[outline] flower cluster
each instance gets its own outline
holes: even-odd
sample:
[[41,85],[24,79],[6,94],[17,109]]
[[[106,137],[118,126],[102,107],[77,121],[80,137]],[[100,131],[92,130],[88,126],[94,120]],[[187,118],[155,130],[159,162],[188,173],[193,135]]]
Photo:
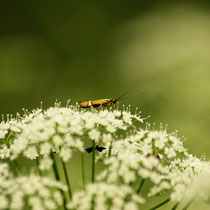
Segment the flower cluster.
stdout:
[[97,183],[88,185],[84,191],[80,191],[74,194],[73,199],[68,205],[68,209],[75,210],[86,210],[93,209],[108,210],[106,209],[113,210],[118,210],[122,209],[127,210],[135,210],[139,209],[139,205],[143,203],[144,203],[144,199],[140,196],[136,194],[134,190],[130,187],[126,185],[119,185],[109,184],[101,182]]
[[[150,180],[149,190],[146,196],[152,196],[167,192],[171,201],[180,202],[184,199],[189,199],[200,196],[209,202],[209,188],[207,187],[210,182],[210,163],[206,161],[190,155],[184,147],[181,139],[177,137],[177,133],[167,133],[166,129],[162,127],[158,130],[150,130],[148,126],[144,130],[133,125],[137,122],[143,123],[143,120],[138,113],[132,114],[129,109],[120,110],[106,109],[100,111],[93,109],[81,109],[76,106],[61,107],[57,102],[55,106],[46,110],[38,109],[31,112],[27,112],[21,117],[19,114],[16,119],[10,118],[0,123],[0,159],[10,162],[18,163],[22,157],[27,158],[29,162],[35,159],[38,166],[39,175],[43,174],[42,171],[53,169],[57,180],[63,180],[62,173],[63,173],[68,189],[69,198],[73,198],[68,204],[68,208],[81,210],[98,209],[120,210],[123,209],[139,209],[141,204],[145,201],[140,195],[143,184],[146,180]],[[0,166],[0,200],[1,208],[22,209],[27,206],[33,209],[56,209],[59,205],[63,205],[63,198],[66,203],[64,194],[60,193],[67,189],[61,183],[42,176],[33,175],[27,176],[18,174],[18,177],[14,177],[11,173],[7,164],[3,163]],[[96,149],[101,147],[106,148],[99,152],[92,152],[92,181],[95,181],[95,161],[101,161],[104,167],[96,177],[96,182],[88,185],[84,186],[84,190],[72,194],[68,170],[67,163],[71,158],[74,151],[84,152],[86,147],[93,140]],[[84,156],[82,153],[81,158],[83,184],[85,185],[84,177]],[[50,170],[43,173],[50,174]],[[61,167],[57,163],[62,163]],[[63,168],[63,172],[58,171]]]
[[[109,183],[121,183],[128,184],[134,188],[134,190],[138,191],[138,187],[142,180],[150,179],[154,184],[147,196],[153,196],[165,192],[171,192],[170,196],[170,200],[180,202],[182,198],[189,199],[198,194],[198,190],[196,188],[199,182],[202,187],[202,183],[197,180],[204,180],[204,177],[210,174],[210,163],[195,157],[187,153],[186,149],[184,148],[181,140],[177,137],[176,133],[169,134],[164,130],[157,131],[141,130],[123,139],[113,142],[112,147],[112,153],[110,157],[105,154],[101,154],[100,160],[101,158],[106,166],[104,170],[97,176],[97,180],[101,181],[104,180]],[[199,194],[204,198],[203,194],[208,195],[206,192],[210,192],[204,187]]]
[[19,120],[11,118],[8,116],[7,122],[3,120],[0,124],[0,157],[1,159],[5,159],[10,157],[10,150],[9,146],[11,142],[15,137],[18,134],[23,130],[24,126],[24,122],[22,122]]
[[[18,120],[11,119],[6,122],[2,122],[0,128],[1,137],[0,142],[0,159],[10,158],[12,160],[18,157],[20,154],[29,159],[35,159],[41,156],[40,165],[40,169],[45,170],[51,168],[52,162],[49,156],[52,152],[56,152],[63,161],[66,162],[72,157],[72,149],[76,149],[82,152],[84,151],[84,142],[86,143],[88,139],[98,142],[99,140],[105,144],[110,144],[116,132],[120,130],[125,130],[132,125],[132,120],[136,120],[142,122],[142,119],[136,114],[132,115],[128,110],[122,111],[115,110],[113,111],[104,110],[99,112],[92,110],[81,110],[74,106],[62,107],[58,104],[50,108],[45,111],[41,109],[35,110],[31,113],[26,114]],[[5,141],[9,132],[13,132],[13,134],[9,141]]]
[[16,178],[12,177],[11,172],[9,176],[9,169],[7,164],[0,164],[0,209],[13,209],[20,210],[27,206],[32,210],[57,209],[57,207],[63,205],[63,201],[62,196],[60,191],[65,191],[66,187],[62,184],[46,177],[40,177],[35,175],[25,176],[21,176]]
[[1,184],[3,181],[1,181],[9,178],[10,178],[11,174],[10,176],[9,167],[6,163],[0,163],[0,176],[1,182],[0,180]]
[[[166,160],[170,160],[182,154],[182,155],[187,153],[183,146],[181,141],[173,134],[167,134],[165,130],[155,131],[141,130],[136,133],[127,137],[124,139],[113,142],[112,147],[112,153],[111,157],[107,157],[104,153],[101,157],[107,167],[98,177],[99,181],[100,180],[105,178],[109,183],[118,182],[123,182],[127,184],[134,183],[142,178],[150,178],[153,183],[158,184],[164,177],[167,172],[166,164]],[[168,152],[170,148],[172,152]]]
[[162,191],[163,190],[171,190],[172,192],[170,196],[172,201],[176,201],[180,202],[183,198],[190,199],[191,199],[195,196],[200,196],[204,198],[209,194],[204,192],[208,192],[205,186],[210,184],[210,179],[206,178],[210,175],[210,162],[207,162],[195,157],[192,155],[187,155],[187,157],[182,159],[178,158],[171,162],[167,167],[167,172],[163,179],[162,179],[160,183],[152,188],[149,194],[151,196],[156,194]]

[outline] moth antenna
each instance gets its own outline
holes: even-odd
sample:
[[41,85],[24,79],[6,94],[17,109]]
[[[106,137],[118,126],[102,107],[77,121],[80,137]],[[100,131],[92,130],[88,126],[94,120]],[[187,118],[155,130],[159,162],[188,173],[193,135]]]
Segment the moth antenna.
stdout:
[[127,94],[129,92],[135,88],[138,84],[142,82],[147,75],[154,69],[156,68],[163,58],[167,51],[173,40],[162,50],[162,51],[158,59],[148,68],[147,69],[143,74],[139,80],[131,86],[129,86],[131,87],[127,90],[116,99],[117,100],[121,100],[121,98]]

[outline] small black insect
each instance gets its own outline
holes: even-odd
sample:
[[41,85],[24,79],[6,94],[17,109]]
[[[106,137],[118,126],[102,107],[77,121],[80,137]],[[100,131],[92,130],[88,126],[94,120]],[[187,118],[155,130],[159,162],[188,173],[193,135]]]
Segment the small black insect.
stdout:
[[[107,148],[104,147],[100,147],[99,144],[96,144],[95,149],[100,152],[101,152]],[[93,147],[90,147],[85,149],[88,153],[91,153],[93,149]]]

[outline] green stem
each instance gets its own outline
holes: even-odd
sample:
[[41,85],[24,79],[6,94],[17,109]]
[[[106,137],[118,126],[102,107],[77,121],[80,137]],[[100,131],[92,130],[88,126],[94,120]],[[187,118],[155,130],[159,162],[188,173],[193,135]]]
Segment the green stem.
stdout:
[[66,165],[62,160],[61,160],[64,172],[66,182],[68,186],[68,191],[70,199],[71,201],[72,199],[72,194],[71,187],[69,179],[67,170]]
[[196,198],[191,199],[184,207],[183,210],[187,210],[194,200]]
[[17,177],[20,173],[20,172],[16,165],[14,161],[12,161],[8,163],[11,164],[11,167],[14,168],[14,171]]
[[91,210],[94,210],[95,209],[95,205],[94,201],[92,201],[92,205]]
[[108,156],[109,157],[111,157],[112,147],[112,141],[109,147]]
[[179,203],[178,201],[173,207],[171,210],[174,210],[178,207]]
[[149,209],[150,210],[154,210],[164,205],[170,201],[170,198],[167,198],[166,200],[155,206]]
[[20,174],[21,172],[18,162],[15,160],[13,160],[13,162],[18,173]]
[[137,188],[137,192],[135,193],[139,194],[144,184],[145,180],[146,179],[142,179],[138,189]]
[[95,210],[95,203],[94,199],[95,201],[95,196],[93,196],[91,203],[92,203],[91,210]]
[[51,157],[53,161],[53,169],[55,177],[57,181],[60,181],[60,178],[57,170],[56,161],[53,153],[51,153]]
[[92,183],[94,183],[95,179],[95,141],[93,141],[93,145],[91,146],[93,146],[92,155]]
[[42,173],[39,167],[40,163],[39,164],[39,160],[37,156],[36,161],[37,169],[40,176],[42,176]]
[[84,155],[85,154],[81,153],[81,166],[82,178],[83,190],[85,187],[85,172],[84,159]]
[[[51,153],[51,157],[53,161],[53,169],[55,177],[57,181],[61,181],[60,176],[59,178],[58,168],[56,164],[56,160],[54,155],[55,154]],[[64,192],[65,191],[60,190],[61,193],[63,198],[63,205],[64,203],[63,208],[66,210],[67,210],[66,205],[67,201],[66,203],[66,198]]]

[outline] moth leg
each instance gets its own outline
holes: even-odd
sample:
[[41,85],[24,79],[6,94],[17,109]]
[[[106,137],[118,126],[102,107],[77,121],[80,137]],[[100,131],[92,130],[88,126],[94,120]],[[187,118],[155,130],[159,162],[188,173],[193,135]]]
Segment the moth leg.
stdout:
[[98,111],[102,109],[101,108],[103,107],[103,104],[99,104],[101,105],[97,108]]

